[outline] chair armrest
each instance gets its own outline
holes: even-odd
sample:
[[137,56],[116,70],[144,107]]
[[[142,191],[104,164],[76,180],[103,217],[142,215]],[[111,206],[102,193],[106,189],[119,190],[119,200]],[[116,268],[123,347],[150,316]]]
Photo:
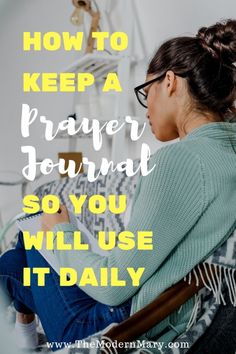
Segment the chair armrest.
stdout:
[[[149,304],[118,325],[112,328],[103,335],[112,341],[123,342],[130,342],[138,338],[163,320],[182,305],[195,294],[204,287],[203,279],[199,276],[199,281],[197,286],[195,279],[189,284],[183,279],[169,288]],[[203,278],[207,284],[208,280],[203,266],[202,264],[199,265]],[[213,266],[209,265],[211,268],[214,275],[216,271]],[[117,348],[119,353],[123,351],[122,348]],[[199,271],[196,267],[196,273],[199,275]]]

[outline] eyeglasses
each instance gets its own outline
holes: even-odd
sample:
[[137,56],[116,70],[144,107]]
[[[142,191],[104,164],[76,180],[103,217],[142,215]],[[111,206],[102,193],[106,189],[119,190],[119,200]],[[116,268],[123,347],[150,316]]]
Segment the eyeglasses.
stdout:
[[153,83],[158,81],[162,79],[166,74],[167,73],[162,74],[162,75],[147,82],[134,88],[135,93],[137,98],[139,102],[144,108],[148,108],[147,103],[147,96],[148,96],[144,91],[143,89],[147,86],[152,85]]
[[[166,74],[166,73],[163,74],[145,83],[134,88],[134,91],[137,98],[139,102],[144,108],[148,108],[147,104],[147,100],[148,94],[147,95],[143,89],[147,86],[151,85],[156,82],[164,78]],[[179,76],[185,78],[189,72],[181,74],[176,74],[174,75]]]

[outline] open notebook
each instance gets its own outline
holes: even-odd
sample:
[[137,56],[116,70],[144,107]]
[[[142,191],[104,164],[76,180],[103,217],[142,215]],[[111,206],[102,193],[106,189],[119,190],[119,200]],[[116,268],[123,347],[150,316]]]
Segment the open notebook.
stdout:
[[[90,250],[95,253],[99,254],[103,256],[107,256],[109,251],[105,251],[100,248],[97,241],[87,228],[81,223],[71,211],[69,211],[69,215],[70,223],[75,226],[75,230],[81,231],[82,239],[83,242],[90,245]],[[36,235],[41,229],[41,222],[40,220],[42,212],[39,212],[35,214],[26,215],[18,219],[17,219],[16,223],[19,228],[22,232],[25,231],[29,231],[31,235]],[[54,269],[58,274],[60,271],[60,266],[56,257],[53,251],[47,250],[45,244],[44,245],[41,250],[38,250],[41,254]],[[78,258],[79,256],[79,250],[78,252]],[[67,251],[62,251],[65,252]]]

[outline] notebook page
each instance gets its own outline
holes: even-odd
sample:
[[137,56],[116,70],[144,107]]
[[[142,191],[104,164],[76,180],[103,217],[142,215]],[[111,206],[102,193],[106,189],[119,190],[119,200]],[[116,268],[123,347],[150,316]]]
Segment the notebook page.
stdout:
[[[101,250],[99,246],[97,241],[90,232],[81,221],[77,219],[75,215],[69,210],[69,215],[70,223],[74,226],[76,230],[81,231],[82,239],[83,243],[86,243],[90,245],[90,249],[95,253],[99,254],[106,257],[109,253],[108,251]],[[42,212],[38,212],[40,213],[25,216],[25,217],[20,218],[15,222],[21,231],[29,231],[31,235],[36,235],[41,229],[41,216]],[[58,261],[55,255],[52,250],[47,250],[46,245],[45,238],[44,240],[43,247],[39,252],[54,269],[58,274],[60,271],[60,266]],[[78,252],[78,258],[79,256],[79,250]]]

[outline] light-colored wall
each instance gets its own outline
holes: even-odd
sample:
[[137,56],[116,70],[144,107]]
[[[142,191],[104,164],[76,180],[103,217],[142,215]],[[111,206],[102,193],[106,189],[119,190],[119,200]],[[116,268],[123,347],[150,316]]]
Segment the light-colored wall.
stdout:
[[[43,130],[38,122],[33,125],[31,131],[31,137],[27,139],[22,139],[20,132],[21,103],[27,103],[33,107],[37,107],[41,115],[45,115],[53,121],[58,122],[66,117],[73,109],[73,94],[36,93],[24,94],[22,90],[22,75],[24,71],[35,72],[60,71],[75,59],[75,53],[66,52],[62,50],[58,52],[22,53],[22,31],[39,31],[43,32],[52,31],[60,32],[65,31],[75,32],[77,30],[69,21],[73,8],[70,0],[20,0],[2,1],[0,3],[0,47],[1,53],[0,80],[1,114],[0,147],[0,170],[14,170],[21,174],[21,169],[26,163],[26,158],[20,151],[20,145],[36,145],[39,157],[50,157],[56,160],[58,151],[67,151],[67,142],[56,140],[50,143],[44,142],[42,138]],[[185,0],[178,1],[174,0],[134,0],[136,5],[147,51],[147,55],[143,59],[144,53],[139,43],[139,34],[135,30],[135,41],[132,53],[142,60],[136,69],[134,77],[130,79],[131,87],[143,82],[145,77],[145,68],[150,57],[161,42],[171,37],[185,34],[194,35],[200,26],[207,26],[222,18],[235,17],[236,13],[236,7],[235,0]],[[0,206],[1,216],[4,221],[10,216],[21,210],[20,191],[18,187],[14,188],[0,187]],[[111,19],[116,30],[123,30],[123,20],[129,21],[132,14],[126,14],[125,3],[130,0],[109,0],[112,8]],[[97,161],[107,153],[108,147],[107,143],[96,157],[87,139],[77,143],[77,151],[83,151],[85,156]],[[143,141],[148,142],[153,151],[161,145],[154,140],[147,128]],[[48,179],[57,178],[57,172],[48,178],[44,177],[40,180],[41,184]],[[137,154],[138,149],[127,146],[132,155]],[[140,109],[135,113],[145,118],[145,111]],[[137,108],[132,90],[131,92],[130,101]],[[98,0],[104,7],[105,0]],[[33,189],[38,183],[34,183],[30,188]]]

